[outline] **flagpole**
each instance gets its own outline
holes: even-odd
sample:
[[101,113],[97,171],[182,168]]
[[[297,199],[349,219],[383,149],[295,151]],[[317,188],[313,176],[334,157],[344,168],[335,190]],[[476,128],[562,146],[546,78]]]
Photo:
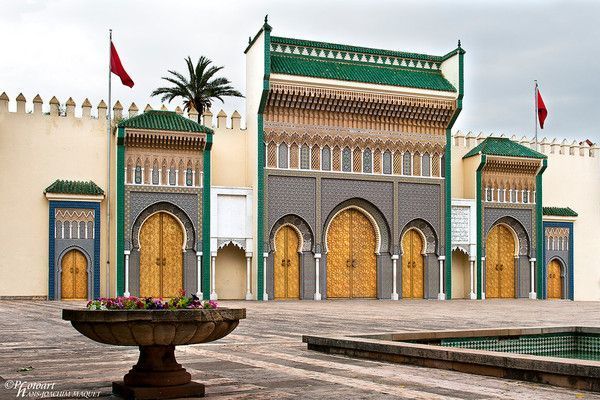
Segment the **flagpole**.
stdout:
[[108,78],[108,109],[107,132],[107,209],[107,258],[106,262],[107,266],[106,273],[107,297],[111,297],[111,276],[110,271],[111,267],[110,262],[111,232],[111,215],[110,211],[111,195],[111,137],[112,120],[111,83],[111,55],[112,33],[112,29],[109,29],[109,55]]
[[538,111],[538,87],[537,80],[534,80],[534,116],[535,138],[535,150],[539,152],[538,145],[538,135],[537,131],[538,121],[537,122],[538,116],[537,117]]

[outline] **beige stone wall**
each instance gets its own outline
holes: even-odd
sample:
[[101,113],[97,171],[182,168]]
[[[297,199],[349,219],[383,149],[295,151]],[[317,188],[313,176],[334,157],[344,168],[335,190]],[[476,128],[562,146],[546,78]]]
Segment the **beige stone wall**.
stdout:
[[[59,116],[56,111],[49,115],[43,115],[40,102],[34,106],[23,101],[16,105],[16,112],[9,112],[5,101],[0,100],[0,162],[2,169],[0,176],[0,220],[3,224],[0,233],[0,296],[48,296],[48,218],[49,203],[44,194],[44,189],[57,179],[80,180],[92,180],[106,191],[107,138],[106,118],[89,118],[90,108],[84,109],[84,117],[74,117],[74,107],[67,107],[67,116]],[[106,235],[101,236],[101,290],[105,291]],[[101,232],[106,232],[106,199],[101,204]],[[100,114],[105,116],[106,109],[101,109]],[[31,114],[25,111],[36,108]]]
[[[252,182],[249,178],[247,171],[248,168],[247,131],[241,128],[241,115],[236,111],[229,117],[221,110],[216,119],[216,124],[214,124],[212,113],[208,112],[203,115],[203,124],[214,129],[212,153],[212,157],[211,182],[213,186],[236,187],[251,187]],[[227,126],[227,120],[231,120],[229,126]]]
[[[600,150],[596,144],[592,146],[585,143],[562,141],[556,140],[548,141],[544,138],[540,140],[539,151],[548,156],[548,167],[543,176],[543,206],[570,207],[579,214],[574,223],[574,272],[575,300],[600,300],[600,271],[596,254],[600,237]],[[483,134],[475,135],[456,132],[453,137],[452,160],[452,178],[453,198],[475,198],[475,172],[480,157],[472,157],[465,160],[461,159],[468,151],[486,138]],[[520,139],[513,136],[511,139],[531,148],[535,149],[535,143],[532,139],[524,137]]]
[[217,254],[215,267],[216,273],[215,279],[217,296],[220,300],[231,299],[245,299],[246,291],[246,277],[245,252],[234,245],[230,244],[218,250]]

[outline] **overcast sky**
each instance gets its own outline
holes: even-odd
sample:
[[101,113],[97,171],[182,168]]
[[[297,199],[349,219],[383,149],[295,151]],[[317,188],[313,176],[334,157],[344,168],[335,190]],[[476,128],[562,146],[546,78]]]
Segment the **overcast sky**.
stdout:
[[[243,52],[250,37],[256,33],[267,13],[275,35],[414,52],[442,55],[455,48],[459,38],[465,50],[465,95],[463,111],[454,127],[465,131],[533,135],[533,80],[537,79],[549,112],[545,128],[539,136],[600,140],[600,128],[596,120],[600,87],[600,2],[502,1],[382,1],[348,0],[340,1],[308,0],[286,1],[80,1],[56,0],[52,1],[0,0],[0,92],[6,91],[12,101],[20,91],[30,100],[39,93],[46,103],[54,94],[63,104],[70,95],[79,106],[86,96],[95,104],[107,97],[108,28],[113,28],[113,39],[125,67],[135,82],[134,88],[130,89],[113,80],[113,100],[120,99],[126,109],[133,100],[142,109],[148,101],[156,108],[160,100],[148,97],[168,68],[184,72],[184,57],[204,55],[226,68],[222,71],[240,91],[245,92],[245,60]],[[222,108],[229,114],[236,108],[244,114],[244,99],[234,99],[213,105],[215,112]]]

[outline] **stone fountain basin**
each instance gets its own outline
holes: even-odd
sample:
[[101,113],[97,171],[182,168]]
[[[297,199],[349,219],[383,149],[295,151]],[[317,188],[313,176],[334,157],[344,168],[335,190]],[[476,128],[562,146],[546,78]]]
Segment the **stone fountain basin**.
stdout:
[[88,338],[101,343],[123,346],[172,346],[204,343],[220,339],[227,335],[237,327],[240,319],[245,319],[246,315],[245,309],[218,308],[214,309],[147,310],[99,310],[63,309],[62,319],[70,321],[75,329]]

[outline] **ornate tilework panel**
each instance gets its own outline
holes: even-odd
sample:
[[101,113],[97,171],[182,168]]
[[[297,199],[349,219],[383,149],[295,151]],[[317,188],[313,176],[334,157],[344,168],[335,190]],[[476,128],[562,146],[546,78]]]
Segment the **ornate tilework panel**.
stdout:
[[398,152],[395,152],[393,156],[393,173],[396,175],[401,175],[402,171],[402,154]]
[[286,215],[296,215],[302,218],[310,227],[312,232],[314,232],[315,220],[316,188],[316,179],[308,177],[293,177],[268,175],[267,180],[268,222],[268,230],[265,232],[270,232],[276,222]]
[[422,176],[430,176],[431,174],[431,170],[430,166],[431,160],[430,156],[428,153],[424,153],[422,157]]
[[407,231],[412,228],[418,229],[425,237],[426,242],[425,247],[425,252],[428,254],[437,254],[437,244],[438,242],[436,233],[433,229],[430,224],[425,221],[421,219],[415,219],[406,224],[403,229],[400,236],[402,238]]
[[342,156],[342,171],[347,172],[351,172],[352,170],[352,161],[351,150],[347,147],[343,149]]
[[437,177],[441,176],[440,175],[440,158],[438,154],[437,153],[433,155],[432,160],[432,176]]
[[376,149],[373,153],[373,172],[379,175],[382,171],[382,161],[381,157],[382,155],[380,150]]
[[452,205],[452,245],[454,246],[461,243],[470,243],[470,208],[465,206],[456,206]]
[[535,241],[530,240],[534,237],[532,230],[532,209],[519,209],[495,207],[484,207],[484,241],[483,245],[485,246],[485,238],[492,227],[497,223],[503,223],[511,227],[516,233],[519,240],[519,254],[535,257]]
[[438,248],[443,248],[445,242],[444,236],[439,234],[441,231],[441,214],[442,190],[439,184],[400,183],[398,191],[398,200],[399,216],[398,225],[402,231],[410,221],[417,219],[421,219],[427,222],[432,228],[439,241]]
[[325,146],[322,150],[321,165],[322,163],[322,170],[328,171],[331,170],[331,151],[329,147]]
[[411,155],[409,152],[405,152],[403,155],[403,175],[412,175],[411,160]]
[[312,147],[311,152],[311,168],[314,170],[319,170],[320,168],[320,148],[316,145]]
[[386,150],[383,154],[383,173],[386,174],[391,174],[392,172],[392,157],[390,152]]
[[340,171],[341,169],[341,152],[339,147],[335,146],[333,150],[332,159],[333,157],[333,170],[336,171]]
[[372,173],[373,171],[373,161],[372,154],[371,150],[367,148],[363,152],[363,172],[368,173]]
[[361,163],[362,165],[362,158],[361,149],[357,147],[353,149],[353,172],[361,172],[362,168]]
[[310,151],[309,147],[305,144],[301,146],[300,155],[300,168],[303,169],[309,169],[310,167]]
[[418,152],[413,155],[413,175],[416,176],[421,176],[421,156]]
[[281,168],[288,168],[288,148],[286,143],[280,143],[278,147],[278,167]]

